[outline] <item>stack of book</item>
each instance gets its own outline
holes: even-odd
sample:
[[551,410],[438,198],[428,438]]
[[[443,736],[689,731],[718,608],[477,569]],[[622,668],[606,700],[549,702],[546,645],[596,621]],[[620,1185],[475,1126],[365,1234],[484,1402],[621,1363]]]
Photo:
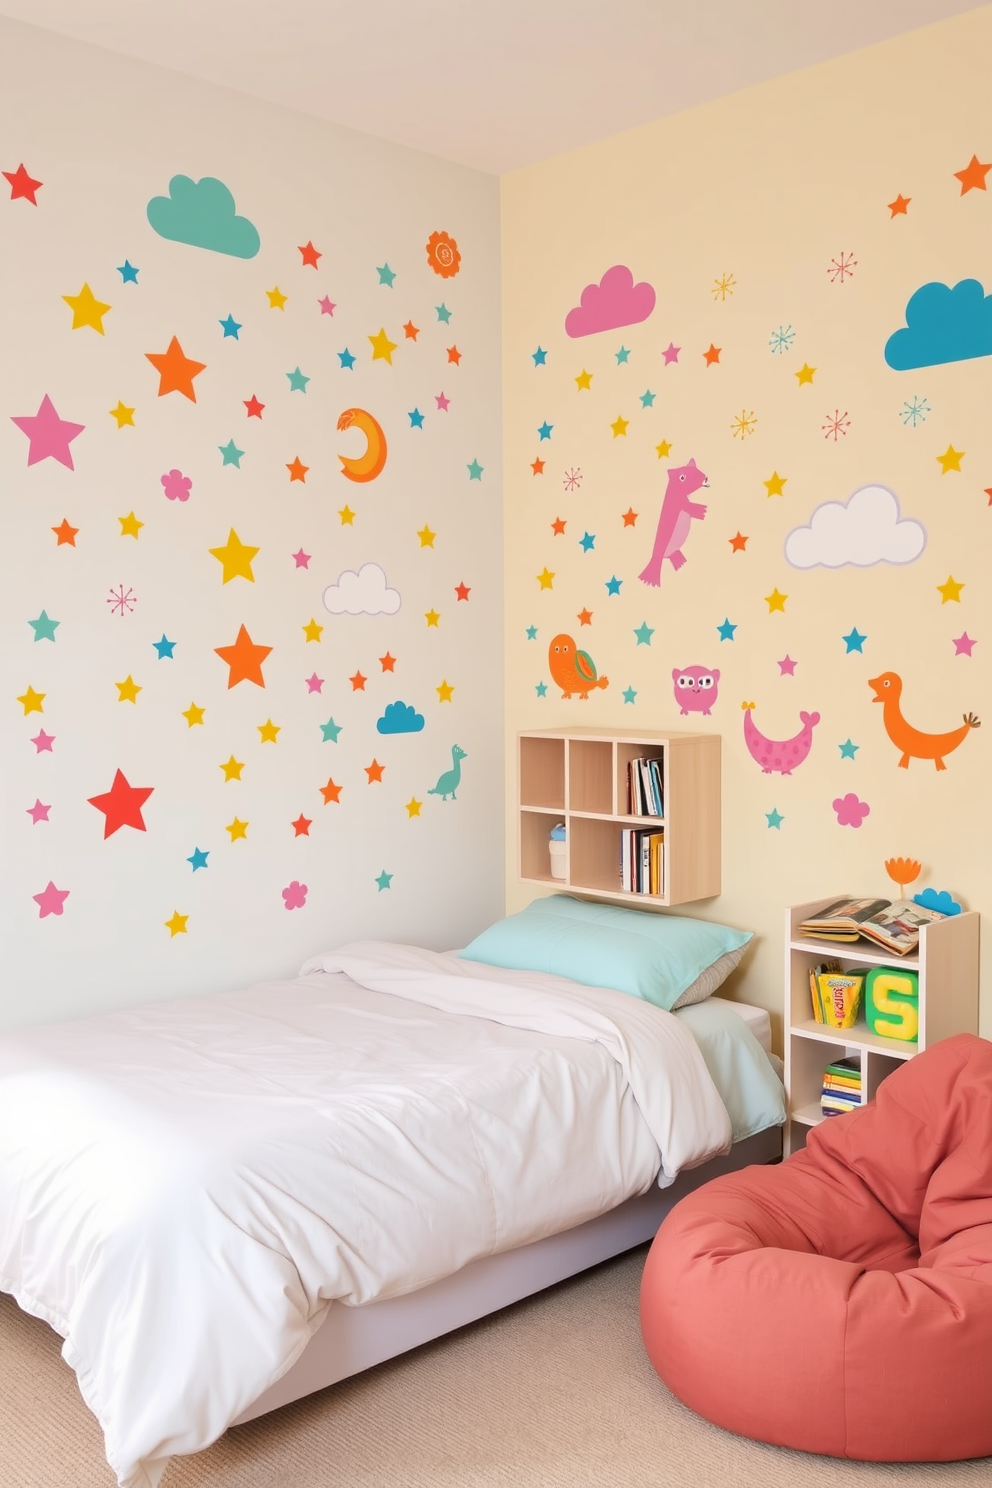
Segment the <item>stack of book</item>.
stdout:
[[861,1105],[862,1077],[859,1059],[855,1055],[837,1061],[828,1066],[824,1073],[821,1100],[821,1111],[825,1117],[831,1117],[851,1110]]
[[664,810],[662,776],[663,762],[662,757],[637,757],[628,763],[628,814],[663,818]]
[[659,895],[663,894],[664,876],[664,832],[657,829],[624,829],[621,834],[621,852],[620,877],[622,889],[627,893]]
[[802,923],[799,930],[802,937],[840,942],[854,942],[862,937],[900,956],[918,949],[920,927],[947,917],[907,900],[891,902],[886,899],[840,899]]

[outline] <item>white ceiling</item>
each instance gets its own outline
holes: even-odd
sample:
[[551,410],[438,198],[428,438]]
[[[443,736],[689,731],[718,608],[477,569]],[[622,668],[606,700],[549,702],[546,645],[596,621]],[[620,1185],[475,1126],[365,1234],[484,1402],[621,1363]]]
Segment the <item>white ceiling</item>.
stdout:
[[0,0],[2,14],[476,168],[500,174],[728,93],[980,6],[983,0],[562,0],[279,0],[25,0]]

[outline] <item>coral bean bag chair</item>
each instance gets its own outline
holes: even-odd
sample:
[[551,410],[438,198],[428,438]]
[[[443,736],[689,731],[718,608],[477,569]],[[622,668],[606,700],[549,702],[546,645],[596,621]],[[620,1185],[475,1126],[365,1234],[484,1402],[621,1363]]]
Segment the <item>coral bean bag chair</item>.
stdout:
[[874,1103],[812,1129],[806,1149],[776,1167],[755,1167],[716,1179],[682,1200],[663,1223],[647,1259],[641,1291],[641,1327],[651,1363],[675,1395],[701,1415],[732,1432],[774,1444],[842,1458],[892,1462],[957,1460],[992,1455],[992,1042],[962,1034],[939,1043],[907,1062],[881,1085]]

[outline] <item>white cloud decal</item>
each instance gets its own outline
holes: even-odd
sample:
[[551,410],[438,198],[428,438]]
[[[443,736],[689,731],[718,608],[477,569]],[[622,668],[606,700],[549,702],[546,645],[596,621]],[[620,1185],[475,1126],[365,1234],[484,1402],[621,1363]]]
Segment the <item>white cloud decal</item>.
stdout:
[[401,603],[401,596],[398,590],[389,588],[385,573],[381,567],[374,563],[366,563],[356,572],[348,570],[341,573],[337,583],[326,588],[323,594],[323,605],[332,615],[385,614],[390,615],[397,613]]
[[921,524],[911,519],[901,519],[898,499],[892,491],[880,485],[867,485],[856,490],[846,503],[834,502],[824,503],[814,511],[808,526],[796,528],[785,539],[785,557],[792,566],[804,570],[819,566],[834,569],[849,565],[866,568],[880,563],[900,565],[912,563],[920,556],[926,545],[926,532]]

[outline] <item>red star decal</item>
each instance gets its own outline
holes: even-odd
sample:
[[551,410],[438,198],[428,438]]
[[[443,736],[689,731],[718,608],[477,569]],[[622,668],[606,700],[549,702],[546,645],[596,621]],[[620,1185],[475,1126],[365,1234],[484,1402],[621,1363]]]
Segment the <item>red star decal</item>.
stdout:
[[123,826],[128,826],[140,831],[147,831],[141,812],[141,808],[153,791],[152,787],[131,787],[119,767],[109,791],[88,799],[89,803],[105,814],[104,839],[108,838]]
[[381,666],[382,672],[393,672],[395,668],[395,663],[396,659],[388,651],[385,655],[379,658]]
[[961,196],[973,189],[988,190],[985,177],[992,168],[992,163],[981,163],[974,154],[967,167],[962,170],[953,173],[955,177],[961,184]]
[[271,652],[272,647],[253,644],[246,628],[242,623],[235,642],[231,645],[214,649],[216,654],[229,666],[228,690],[242,681],[248,680],[263,688],[265,684],[262,672],[262,664]]
[[636,523],[638,515],[631,507],[626,513],[622,514],[623,523],[624,527],[633,527]]
[[53,526],[51,529],[55,534],[57,538],[57,546],[68,545],[75,547],[75,537],[80,529],[70,525],[67,519],[63,519],[62,523],[58,526]]
[[565,535],[566,519],[556,518],[551,524],[553,535]]
[[462,582],[454,588],[458,601],[468,601],[470,592],[470,588]]
[[2,171],[3,175],[10,185],[11,189],[10,200],[25,199],[33,205],[37,205],[35,192],[44,185],[41,181],[33,179],[28,173],[22,162],[15,172]]
[[290,824],[294,827],[294,835],[297,837],[302,835],[309,836],[309,829],[312,824],[312,819],[308,819],[302,814]]
[[263,410],[265,405],[259,401],[255,395],[253,394],[250,400],[243,400],[246,408],[248,417],[255,417],[261,420]]
[[383,773],[385,766],[381,764],[374,758],[369,767],[363,767],[368,777],[368,783],[381,782]]
[[992,507],[992,487],[984,488],[985,492],[989,499],[988,505]]
[[747,536],[743,535],[738,531],[734,537],[728,540],[732,548],[732,552],[741,552],[745,551],[747,541],[749,540]]
[[319,788],[325,804],[338,803],[342,787],[335,784],[331,778],[329,778],[327,785],[323,787]]
[[545,461],[539,458],[536,458],[531,464],[531,468],[534,475],[544,474]]
[[410,320],[403,325],[404,334],[406,339],[412,339],[416,341],[419,334],[419,329]]
[[707,366],[719,363],[721,348],[717,348],[711,343],[709,349],[702,354]]
[[592,612],[585,608],[582,609],[577,616],[581,625],[591,625],[592,619]]
[[299,250],[302,256],[302,266],[310,266],[317,269],[318,265],[318,260],[323,254],[315,248],[311,241],[308,240],[307,245],[299,245]]
[[297,455],[292,463],[287,463],[286,467],[290,473],[290,482],[297,481],[304,483],[306,475],[310,467],[304,466]]
[[349,678],[353,690],[365,690],[366,677],[357,670],[356,673]]
[[447,349],[447,355],[448,363],[460,364],[461,354],[456,345],[451,347]]
[[897,215],[907,215],[907,208],[912,198],[905,198],[900,193],[894,201],[887,204],[890,214],[890,218],[894,218]]

